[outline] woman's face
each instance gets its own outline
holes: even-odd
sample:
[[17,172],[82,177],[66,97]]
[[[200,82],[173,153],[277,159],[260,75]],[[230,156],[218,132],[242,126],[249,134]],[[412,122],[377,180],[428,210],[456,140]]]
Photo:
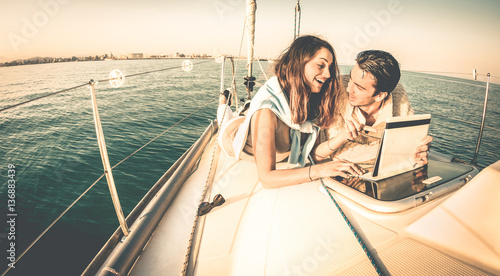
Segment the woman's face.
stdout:
[[310,61],[305,64],[304,72],[306,84],[308,85],[312,93],[319,93],[323,85],[330,77],[330,72],[329,68],[333,61],[333,54],[329,50],[325,48],[320,48],[315,54]]

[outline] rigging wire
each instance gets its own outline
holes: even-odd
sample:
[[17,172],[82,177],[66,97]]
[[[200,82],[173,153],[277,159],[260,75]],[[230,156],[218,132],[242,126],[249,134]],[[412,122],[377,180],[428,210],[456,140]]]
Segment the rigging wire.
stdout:
[[[446,118],[452,120],[461,122],[466,123],[477,126],[481,126],[480,124],[463,120],[449,117],[449,116],[437,114],[433,113],[434,116]],[[475,83],[469,83],[460,81],[450,80],[444,80],[447,82],[451,82],[456,83],[473,86],[483,88],[483,85]],[[443,79],[426,76],[418,76],[420,77],[429,79],[438,80],[442,81]],[[484,125],[484,127],[492,130],[499,131],[500,131],[500,129],[498,129],[494,127]],[[444,72],[437,72],[433,71],[433,73],[446,73]],[[413,73],[418,71],[407,71],[411,73]],[[425,71],[428,72],[432,72],[430,71]],[[414,110],[417,111],[419,110]]]
[[[10,109],[16,107],[35,101],[52,96],[65,92],[77,89],[78,88],[83,87],[88,85],[88,83],[83,84],[73,87],[54,92],[37,98],[32,99],[6,107],[7,108],[0,109],[0,113],[2,112]],[[175,67],[170,67],[161,69],[138,73],[129,75],[124,76],[126,77],[131,77],[158,72],[169,70],[173,69],[182,68],[182,66],[173,66]],[[210,62],[213,60],[210,60],[206,61],[200,62],[193,64],[194,65]],[[109,79],[98,80],[99,82],[113,80],[108,78]]]
[[[94,182],[74,201],[36,238],[19,256],[16,260],[14,264],[18,262],[42,237],[71,209],[79,200],[99,182],[106,174],[103,174]],[[176,123],[168,128],[135,151],[113,166],[112,169],[114,169],[148,145],[173,128],[192,115],[198,111],[202,108],[215,101],[216,97],[209,99],[206,103],[199,107],[195,110],[187,115]],[[9,268],[1,275],[5,275],[10,269],[10,266]]]
[[[106,175],[103,174],[93,183],[72,203],[33,241],[19,256],[16,260],[16,264],[51,228],[56,223],[91,189]],[[217,99],[214,97],[194,111],[187,115],[175,124],[171,126],[135,151],[113,166],[112,170],[118,166],[157,139],[189,117],[212,102]],[[88,83],[77,85],[77,86],[61,90],[33,99],[0,109],[1,112],[29,103],[65,92],[71,91],[88,85]],[[297,1],[295,16],[294,38],[300,35],[300,19],[301,13],[299,1]],[[158,72],[180,68],[183,66],[175,66],[166,68],[128,75],[124,77],[133,77]],[[426,71],[412,71],[410,72],[423,73],[459,74],[469,75],[469,73],[446,72]],[[479,124],[458,119],[450,118],[446,116],[441,116],[453,120],[459,121],[479,126]],[[244,30],[243,32],[238,57],[241,56],[242,47],[244,36]],[[259,57],[257,59],[260,67],[266,79],[268,78],[262,67]],[[470,85],[474,85],[476,84],[464,83],[466,82],[452,81],[458,83]],[[484,127],[498,131],[500,130],[489,126]],[[200,64],[208,62],[212,60],[200,62],[194,64]],[[10,267],[4,272],[3,276],[9,271]],[[98,81],[108,81],[111,79],[104,79]],[[235,72],[238,65],[239,57],[235,68]],[[233,73],[233,81],[237,77]],[[297,25],[297,14],[299,19]],[[432,79],[436,79],[438,78],[426,77]],[[495,75],[491,77],[498,78]],[[204,192],[206,194],[206,186]],[[251,47],[254,47],[253,42]]]
[[[470,83],[462,81],[448,80],[445,81],[450,82],[461,84],[473,86],[479,87],[483,87],[483,85],[479,83]],[[436,80],[443,81],[443,79],[437,78],[430,76],[419,76],[419,77]],[[405,72],[411,73],[415,73],[415,71],[407,71]],[[442,72],[443,74],[446,72]]]
[[[243,27],[242,34],[240,42],[240,45],[236,62],[234,70],[236,73],[238,67],[241,55],[243,44],[246,27],[246,23],[247,17],[245,16]],[[260,61],[260,58],[257,56],[256,58],[257,60],[262,73],[266,79],[267,82],[268,78],[268,77],[263,68]],[[232,82],[230,83],[234,83],[236,76],[236,74],[233,74],[232,77]],[[250,41],[252,49],[254,49],[254,43]],[[258,83],[254,81],[257,85]]]
[[[266,79],[266,81],[269,80],[269,79],[262,66],[260,60],[259,56],[254,57],[257,59],[257,63],[258,63],[262,73]],[[254,45],[252,42],[251,45],[252,49],[254,46]],[[253,81],[256,83],[258,82]]]
[[[247,16],[245,16],[243,23],[244,23],[243,26],[242,34],[240,44],[238,55],[238,59],[236,60],[235,69],[234,67],[234,72],[237,72],[238,65],[240,60],[242,50],[244,38],[245,33],[246,25]],[[236,78],[236,74],[233,74],[231,83],[234,83]],[[225,62],[225,61],[226,60],[222,61]]]
[[70,88],[65,89],[55,92],[49,94],[23,102],[15,104],[11,106],[5,107],[7,108],[0,109],[0,112],[2,112],[10,109],[16,107],[32,102],[38,100],[48,97],[53,96],[58,94],[76,89],[88,85],[88,83],[87,83],[80,85]]
[[217,99],[215,96],[214,98],[212,98],[203,105],[199,107],[195,110],[187,115],[176,123],[168,128],[164,131],[148,142],[135,151],[133,153],[126,157],[111,168],[113,169],[134,155],[148,145],[170,130],[195,113],[204,107],[211,103]]
[[[269,81],[269,79],[266,73],[265,72],[265,71],[262,66],[259,58],[257,56],[257,59],[258,63],[263,75],[264,75],[264,76],[267,82],[268,79]],[[257,83],[256,81],[255,83]]]
[[[461,122],[466,123],[477,126],[481,127],[481,124],[467,121],[459,119],[453,118],[450,117],[445,115],[435,114],[433,113],[432,115],[434,116],[446,118],[447,119]],[[500,131],[500,129],[499,129],[489,126],[484,125],[484,127],[492,130],[499,131]],[[421,110],[415,110],[413,111],[418,112],[427,113]]]
[[[269,79],[262,66],[260,61],[260,57],[258,56],[255,57],[256,61],[257,59],[257,63],[258,63],[262,73],[266,79],[266,81],[269,80]],[[251,42],[251,47],[254,48],[254,44],[255,43]]]
[[[419,73],[438,74],[448,74],[467,75],[472,75],[469,73],[449,72],[431,71],[420,71],[408,70],[404,70],[405,72],[414,73]],[[457,81],[447,80],[448,81],[453,82],[470,85],[475,86],[481,86],[482,88],[482,85],[478,84],[462,82]],[[443,79],[441,79],[424,76],[421,77],[432,79],[441,80]],[[479,76],[487,76],[487,74],[476,74]],[[499,78],[500,78],[500,77],[498,77],[490,75],[490,77]]]
[[[99,178],[92,183],[86,190],[63,211],[31,244],[16,258],[15,264],[48,232],[68,211],[89,191],[106,175],[102,174]],[[152,139],[135,151],[123,159],[112,167],[111,169],[114,169],[141,150],[166,133],[186,119],[204,107],[215,101],[218,98],[213,97],[204,104],[199,107],[184,117],[176,123],[168,128],[164,131]],[[88,85],[88,83],[86,84],[77,86],[72,88],[66,89],[56,92],[12,106],[2,110],[0,112],[7,109],[27,103],[43,98],[58,94],[67,91],[71,90]],[[136,74],[128,75],[127,77],[142,75],[149,73],[158,72],[176,68],[180,68],[177,66],[173,67],[150,71]],[[4,275],[9,272],[11,267],[9,266],[2,275]],[[197,63],[197,64],[204,63],[208,61]],[[105,79],[100,81],[106,81]]]
[[466,75],[472,75],[469,73],[452,72],[446,72],[432,71],[428,71],[412,70],[408,70],[408,71],[420,73],[425,73],[442,74],[449,74]]
[[[15,263],[16,263],[39,241],[61,218],[89,191],[106,175],[102,174],[99,178],[92,183],[87,189],[64,210],[18,257]],[[204,107],[216,100],[218,97],[214,97],[198,108],[180,120],[175,124],[171,126],[126,157],[113,166],[112,169],[114,169],[131,157],[144,148],[189,117]],[[77,85],[77,86],[61,90],[46,95],[9,106],[0,110],[2,112],[22,105],[65,92],[71,91],[88,85],[88,83]],[[180,68],[183,66],[174,66],[155,70],[133,74],[126,75],[127,78],[158,72]],[[238,57],[241,56],[242,47],[246,24],[244,24],[243,32]],[[210,62],[211,60],[195,63],[195,65]],[[101,79],[97,82],[113,80],[111,79]],[[11,269],[9,268],[1,275],[5,275]],[[235,72],[238,65],[239,58],[236,63]],[[235,74],[233,74],[233,82],[235,78]],[[246,22],[246,17],[244,22]]]
[[[255,57],[256,61],[257,59],[257,63],[258,63],[262,73],[266,79],[266,81],[270,79],[268,77],[264,70],[260,61],[260,57],[258,56]],[[254,49],[254,42],[250,41],[252,49]],[[242,39],[240,46],[240,54],[241,52],[241,46],[243,42],[243,41]],[[256,83],[255,80],[254,82]],[[242,38],[243,40],[243,37]],[[236,72],[236,69],[235,70]]]
[[[463,75],[471,75],[471,73],[455,72],[451,72],[433,71],[428,71],[422,70],[424,71],[418,70],[404,70],[407,71],[421,73],[441,74],[446,74]],[[476,74],[479,76],[487,76],[487,74]],[[492,77],[499,78],[499,77],[489,75]]]
[[[173,69],[182,68],[182,66],[174,66],[172,67],[171,67],[160,69],[144,72],[128,75],[124,76],[127,77],[133,77],[147,74],[164,71]],[[201,62],[193,63],[193,65],[196,65],[210,62],[214,61],[211,59],[209,60],[203,61]],[[102,81],[108,81],[111,79],[106,79]]]

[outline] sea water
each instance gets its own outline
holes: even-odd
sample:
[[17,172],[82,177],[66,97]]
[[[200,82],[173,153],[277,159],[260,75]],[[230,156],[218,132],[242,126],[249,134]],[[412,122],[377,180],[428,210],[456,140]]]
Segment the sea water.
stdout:
[[[182,60],[175,59],[159,60],[124,60],[43,64],[0,68],[0,109],[48,94],[87,83],[90,79],[101,80],[95,87],[101,120],[111,166],[129,157],[112,171],[125,216],[174,162],[192,145],[215,117],[220,84],[221,65],[211,60],[192,60],[195,68],[188,72],[181,70]],[[89,89],[87,85],[78,88],[12,108],[0,113],[0,174],[2,178],[0,185],[0,205],[6,222],[0,229],[0,248],[2,259],[0,270],[4,271],[9,263],[8,257],[13,254],[18,257],[27,246],[83,192],[102,175],[103,169],[96,137]],[[8,275],[79,275],[119,225],[111,200],[106,181],[103,177],[16,265]],[[430,133],[434,138],[431,149],[467,161],[472,159],[476,146],[483,107],[485,87],[484,82],[412,72],[403,72],[401,81],[405,86],[411,103],[417,113],[432,113]],[[500,159],[500,149],[498,140],[500,125],[500,85],[491,84],[486,123],[478,160],[479,166],[485,167]],[[113,69],[119,69],[126,75],[165,69],[157,72],[127,78],[120,88],[113,88],[106,80]],[[238,93],[242,97],[246,97],[242,83],[246,70],[244,61],[236,61]],[[261,73],[260,66],[270,75],[268,62],[261,62],[253,67],[257,80],[256,90],[267,78]],[[228,69],[225,78],[225,86],[230,87],[232,79]],[[129,158],[132,153],[155,137],[154,141]],[[341,66],[342,73],[348,73],[352,66]],[[15,183],[15,189],[9,189],[9,183]],[[13,218],[15,222],[13,227],[7,222]]]

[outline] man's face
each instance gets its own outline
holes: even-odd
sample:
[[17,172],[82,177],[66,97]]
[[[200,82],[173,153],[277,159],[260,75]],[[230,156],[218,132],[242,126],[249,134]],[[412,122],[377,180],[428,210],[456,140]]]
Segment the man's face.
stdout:
[[386,96],[380,94],[384,94],[386,93],[381,93],[374,95],[376,91],[375,87],[376,83],[374,76],[370,73],[362,71],[357,63],[350,72],[350,79],[347,87],[347,91],[349,95],[349,103],[353,106],[363,107],[366,106],[370,106],[381,100],[380,97],[383,96],[382,99]]

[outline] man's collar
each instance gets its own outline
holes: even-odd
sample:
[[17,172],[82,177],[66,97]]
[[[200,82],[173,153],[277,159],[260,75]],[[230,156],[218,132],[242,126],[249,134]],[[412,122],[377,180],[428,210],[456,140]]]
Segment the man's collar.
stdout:
[[[378,111],[378,116],[375,123],[373,125],[374,127],[380,124],[385,122],[387,118],[392,117],[393,106],[393,102],[392,93],[388,93],[390,94],[383,100],[379,110]],[[347,112],[347,114],[349,114],[356,117],[355,118],[361,123],[366,125],[366,119],[363,114],[361,110],[357,107],[352,106],[348,101],[346,106]]]

